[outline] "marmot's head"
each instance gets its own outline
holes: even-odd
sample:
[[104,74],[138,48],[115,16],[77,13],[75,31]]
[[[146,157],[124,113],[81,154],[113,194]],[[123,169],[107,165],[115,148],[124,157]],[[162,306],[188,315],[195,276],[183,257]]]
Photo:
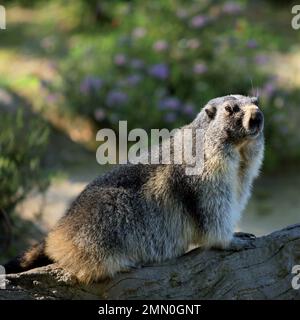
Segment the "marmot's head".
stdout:
[[214,127],[213,131],[218,133],[218,136],[222,136],[225,141],[238,144],[248,139],[255,139],[262,136],[264,121],[263,113],[258,106],[258,99],[255,97],[250,97],[239,95],[230,95],[210,100],[201,112],[203,118],[205,116],[208,127]]

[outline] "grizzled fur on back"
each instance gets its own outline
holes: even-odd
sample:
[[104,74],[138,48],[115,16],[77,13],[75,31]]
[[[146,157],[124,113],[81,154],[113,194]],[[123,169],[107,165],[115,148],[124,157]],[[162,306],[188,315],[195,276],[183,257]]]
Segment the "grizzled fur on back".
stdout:
[[184,128],[203,129],[204,138],[204,166],[196,175],[186,175],[185,165],[168,164],[148,165],[138,164],[121,165],[91,182],[72,204],[69,209],[45,239],[45,255],[82,281],[87,283],[113,276],[117,272],[148,263],[160,262],[184,254],[190,246],[215,247],[225,248],[230,242],[237,223],[250,195],[252,182],[257,175],[262,162],[264,145],[263,136],[263,119],[255,98],[238,95],[230,95],[209,101],[204,107],[193,122]]

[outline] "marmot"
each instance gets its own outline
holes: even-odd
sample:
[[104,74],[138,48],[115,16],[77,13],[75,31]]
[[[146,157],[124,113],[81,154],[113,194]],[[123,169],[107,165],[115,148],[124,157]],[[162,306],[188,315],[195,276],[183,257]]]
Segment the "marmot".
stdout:
[[86,187],[42,243],[32,248],[5,266],[8,273],[26,270],[54,261],[61,267],[77,278],[80,282],[87,283],[114,276],[117,272],[126,270],[143,264],[159,262],[184,254],[191,245],[207,248],[212,247],[226,248],[232,239],[235,227],[250,195],[253,180],[258,174],[262,162],[264,146],[263,129],[264,117],[258,106],[258,98],[239,95],[230,95],[213,99],[206,104],[193,122],[185,127],[202,128],[204,137],[204,165],[198,175],[186,175],[183,165],[167,164],[148,165],[138,164],[119,165],[113,170],[97,178]]

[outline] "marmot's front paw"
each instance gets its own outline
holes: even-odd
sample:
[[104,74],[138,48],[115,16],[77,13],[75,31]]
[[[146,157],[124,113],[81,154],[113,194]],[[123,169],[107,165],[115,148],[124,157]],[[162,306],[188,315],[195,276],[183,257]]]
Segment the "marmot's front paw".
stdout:
[[238,232],[233,234],[235,235],[234,236],[230,244],[227,249],[229,251],[239,251],[256,248],[256,246],[254,242],[256,238],[256,236],[252,234],[248,233]]
[[256,236],[254,234],[242,232],[236,232],[235,234],[234,232],[234,237],[241,239],[248,240],[255,240],[256,238]]

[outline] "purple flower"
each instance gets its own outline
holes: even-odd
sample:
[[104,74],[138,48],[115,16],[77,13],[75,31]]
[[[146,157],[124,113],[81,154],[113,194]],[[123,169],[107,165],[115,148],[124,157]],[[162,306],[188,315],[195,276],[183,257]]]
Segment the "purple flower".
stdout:
[[242,10],[242,9],[240,4],[233,1],[230,1],[226,2],[223,6],[223,12],[229,14],[236,14],[241,12]]
[[188,103],[184,105],[183,112],[185,114],[191,116],[195,114],[195,108],[193,104],[189,103]]
[[134,29],[132,33],[132,36],[135,38],[140,38],[144,37],[146,33],[146,29],[142,27],[138,27]]
[[256,63],[262,65],[267,63],[268,61],[268,57],[266,55],[260,54],[258,55],[256,55],[254,59]]
[[57,94],[49,94],[46,98],[46,100],[50,103],[55,103],[58,99],[58,98]]
[[138,59],[132,59],[130,63],[130,66],[134,69],[142,69],[144,66],[144,62],[142,60]]
[[127,60],[125,55],[123,54],[117,54],[114,58],[114,63],[118,66],[124,66],[126,64]]
[[80,91],[81,93],[86,95],[90,93],[91,91],[95,91],[99,90],[102,86],[103,82],[100,78],[93,76],[86,76],[82,81],[80,85]]
[[175,113],[167,113],[166,115],[165,113],[164,119],[167,123],[171,123],[175,122],[177,117]]
[[207,70],[207,66],[203,63],[196,63],[193,68],[194,75],[195,74],[199,74],[197,75],[205,73]]
[[168,43],[164,40],[160,40],[156,42],[155,42],[153,46],[153,48],[156,52],[160,52],[165,51],[168,49]]
[[253,49],[257,48],[258,45],[256,41],[257,40],[251,39],[247,42],[247,47]]
[[105,119],[106,118],[106,114],[104,110],[100,108],[96,109],[94,112],[94,116],[97,121],[101,121]]
[[167,110],[165,109],[172,110],[178,110],[180,107],[181,103],[179,99],[175,97],[169,97],[162,99],[159,103],[159,108],[163,110]]
[[158,79],[165,80],[169,75],[169,69],[167,65],[162,63],[158,64],[156,64],[151,66],[149,70],[149,74],[154,77]]
[[108,106],[112,107],[116,105],[121,106],[119,105],[123,105],[128,101],[128,97],[127,94],[121,91],[117,90],[113,90],[109,92],[106,99],[106,102]]
[[191,49],[195,49],[199,48],[200,44],[199,40],[195,39],[189,39],[187,42],[187,47]]
[[267,94],[265,95],[270,96],[275,92],[276,88],[275,84],[274,83],[270,81],[271,82],[267,82],[264,86],[262,90],[264,94]]
[[142,79],[141,75],[135,74],[128,76],[126,80],[126,83],[131,86],[134,86],[138,84]]
[[208,20],[208,18],[206,16],[202,15],[196,15],[198,16],[194,16],[191,20],[190,23],[191,27],[196,28],[201,28],[207,24]]

